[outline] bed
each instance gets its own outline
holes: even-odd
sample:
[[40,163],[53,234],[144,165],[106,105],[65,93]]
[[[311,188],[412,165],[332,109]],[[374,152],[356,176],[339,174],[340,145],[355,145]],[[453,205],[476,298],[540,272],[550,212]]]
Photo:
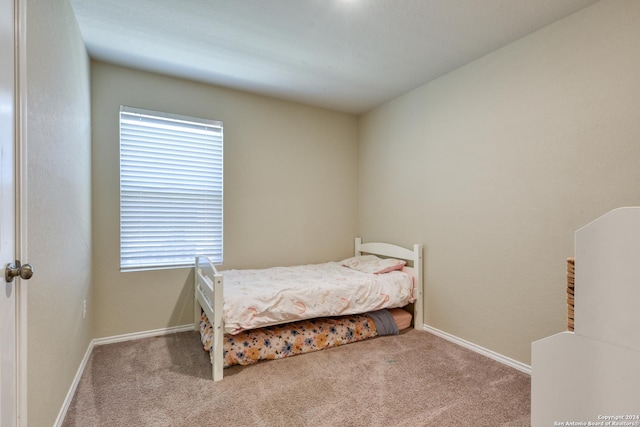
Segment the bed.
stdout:
[[[203,327],[203,322],[208,323],[208,340],[213,380],[222,380],[224,366],[229,364],[229,358],[225,361],[225,344],[229,349],[229,341],[225,342],[225,333],[228,338],[256,330],[265,333],[272,333],[276,325],[291,324],[296,326],[294,333],[305,330],[297,327],[299,322],[312,322],[306,326],[312,329],[321,327],[336,328],[327,322],[360,322],[357,330],[365,336],[367,319],[371,319],[371,313],[413,304],[413,322],[415,328],[421,329],[423,322],[423,288],[422,245],[416,243],[412,250],[386,243],[363,243],[360,238],[355,238],[354,258],[336,262],[290,267],[279,267],[257,270],[228,270],[220,273],[206,256],[197,256],[195,262],[195,286],[194,327],[202,333],[207,327]],[[367,318],[359,319],[352,317],[359,314],[367,314]],[[252,338],[247,335],[246,343]]]

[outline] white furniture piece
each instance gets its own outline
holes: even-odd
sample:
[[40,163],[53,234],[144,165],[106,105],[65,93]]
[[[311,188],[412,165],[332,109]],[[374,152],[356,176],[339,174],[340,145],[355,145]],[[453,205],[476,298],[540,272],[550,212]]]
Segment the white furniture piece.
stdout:
[[640,207],[615,209],[575,232],[575,320],[574,332],[564,332],[532,343],[532,403],[531,426],[584,425],[640,425]]
[[[223,282],[224,272],[220,273],[206,256],[197,256],[195,263],[195,289],[194,322],[195,329],[198,330],[202,309],[211,323],[214,331],[213,346],[210,355],[212,366],[212,376],[215,381],[221,380],[223,376],[223,349],[224,325],[223,311],[224,303]],[[413,268],[414,280],[413,296],[415,297],[414,308],[414,328],[422,330],[423,326],[423,245],[415,244],[412,250],[386,243],[362,243],[361,238],[355,238],[355,256],[370,254],[379,256],[406,260],[409,266]]]

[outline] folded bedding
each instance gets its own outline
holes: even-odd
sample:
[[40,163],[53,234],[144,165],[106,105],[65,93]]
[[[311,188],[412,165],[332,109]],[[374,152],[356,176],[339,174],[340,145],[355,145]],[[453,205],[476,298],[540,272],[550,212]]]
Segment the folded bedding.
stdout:
[[[387,310],[383,309],[371,313],[311,319],[293,322],[281,325],[270,326],[241,332],[237,334],[224,334],[224,367],[253,364],[261,360],[272,360],[315,351],[363,340],[374,337],[399,333],[397,321],[404,326],[408,317],[410,323],[411,315],[402,309]],[[213,329],[205,313],[202,314],[199,326],[202,344],[205,350],[211,350],[213,342]]]
[[399,263],[387,260],[371,260],[360,257],[343,261],[290,267],[278,267],[255,270],[223,270],[224,282],[224,307],[223,312],[225,328],[225,333],[235,334],[247,330],[283,323],[314,318],[345,315],[370,312],[386,308],[402,307],[414,301],[412,275],[403,270],[404,262]]

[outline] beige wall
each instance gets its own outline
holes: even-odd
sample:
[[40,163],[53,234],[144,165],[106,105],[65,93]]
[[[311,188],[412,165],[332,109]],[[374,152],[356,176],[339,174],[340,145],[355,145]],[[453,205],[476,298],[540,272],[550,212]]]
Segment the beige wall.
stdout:
[[615,207],[640,205],[640,54],[640,2],[633,0],[605,0],[383,105],[363,116],[360,121],[359,170],[359,233],[367,240],[390,240],[400,244],[424,243],[426,276],[425,322],[429,325],[529,365],[531,342],[566,328],[565,258],[573,254],[573,231]]
[[188,269],[119,273],[119,164],[118,117],[120,105],[156,110],[223,121],[225,141],[224,226],[224,269],[270,266],[324,261],[349,256],[353,250],[357,212],[357,117],[349,115],[125,68],[94,61],[92,67],[93,206],[95,337],[103,337],[192,323],[193,298],[192,277]]
[[28,210],[23,230],[27,235],[27,261],[34,265],[35,275],[26,283],[28,308],[27,343],[27,420],[29,426],[52,426],[55,421],[92,337],[91,318],[82,319],[82,302],[86,297],[91,307],[91,164],[89,63],[72,10],[67,0],[29,1],[27,5],[27,186],[26,190]]

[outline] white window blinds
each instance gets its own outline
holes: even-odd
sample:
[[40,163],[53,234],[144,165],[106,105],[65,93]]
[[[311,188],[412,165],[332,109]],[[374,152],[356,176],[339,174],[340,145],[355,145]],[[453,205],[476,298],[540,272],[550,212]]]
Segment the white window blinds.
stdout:
[[174,115],[122,106],[120,112],[120,256],[122,271],[146,269],[193,266],[195,254],[207,255],[217,264],[222,263],[223,231],[223,122]]

